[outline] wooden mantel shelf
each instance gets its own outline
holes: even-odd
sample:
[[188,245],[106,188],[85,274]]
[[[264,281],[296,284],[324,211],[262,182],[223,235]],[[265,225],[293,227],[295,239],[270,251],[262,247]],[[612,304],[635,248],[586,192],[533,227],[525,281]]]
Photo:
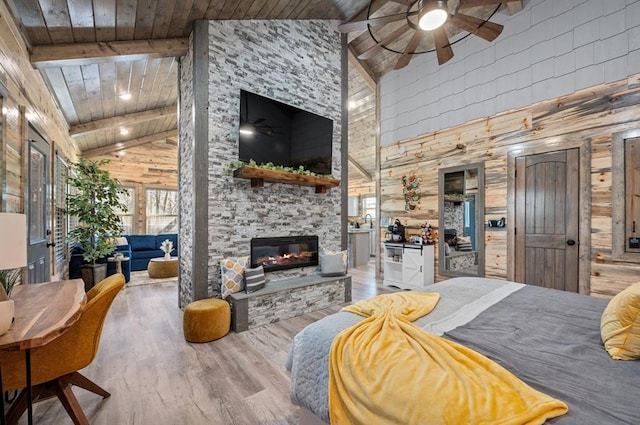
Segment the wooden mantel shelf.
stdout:
[[326,193],[329,188],[340,186],[340,181],[332,178],[328,178],[313,176],[308,176],[294,173],[264,169],[247,165],[235,170],[233,174],[235,178],[247,179],[251,180],[251,187],[262,187],[265,182],[281,183],[308,186],[314,186],[316,193]]

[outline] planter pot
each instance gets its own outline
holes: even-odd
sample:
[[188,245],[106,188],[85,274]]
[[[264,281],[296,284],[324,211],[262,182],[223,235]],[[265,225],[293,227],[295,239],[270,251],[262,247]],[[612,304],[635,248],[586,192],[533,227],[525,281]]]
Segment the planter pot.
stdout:
[[97,264],[95,265],[84,265],[80,267],[81,275],[83,281],[85,285],[85,292],[87,292],[97,283],[105,279],[106,278],[107,266],[106,264]]
[[6,300],[0,302],[0,336],[6,333],[12,325],[14,318],[15,309],[13,300]]

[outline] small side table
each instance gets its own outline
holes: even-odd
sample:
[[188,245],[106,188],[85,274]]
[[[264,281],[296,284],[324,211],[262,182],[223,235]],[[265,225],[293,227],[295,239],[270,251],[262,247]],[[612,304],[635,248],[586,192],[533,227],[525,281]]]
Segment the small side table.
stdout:
[[150,278],[166,278],[177,277],[179,273],[179,267],[178,256],[168,258],[167,260],[163,257],[153,258],[149,260],[148,267],[148,274]]
[[124,261],[129,261],[130,258],[127,256],[121,256],[117,257],[108,257],[107,260],[109,262],[115,262],[116,264],[116,272],[122,274],[122,267],[121,263]]

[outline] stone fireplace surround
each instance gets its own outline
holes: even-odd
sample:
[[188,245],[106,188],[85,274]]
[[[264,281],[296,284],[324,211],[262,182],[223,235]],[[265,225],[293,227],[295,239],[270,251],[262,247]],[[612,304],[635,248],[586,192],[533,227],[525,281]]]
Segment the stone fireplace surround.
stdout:
[[[344,187],[336,187],[323,194],[316,194],[313,187],[267,182],[260,188],[252,188],[248,180],[234,178],[225,166],[238,160],[238,107],[241,88],[331,118],[334,123],[332,162],[332,176],[345,182],[346,141],[342,124],[343,82],[342,68],[346,65],[346,53],[336,21],[198,21],[191,39],[190,52],[181,60],[180,69],[180,212],[180,239],[184,254],[180,259],[179,302],[182,307],[196,299],[218,295],[220,284],[220,259],[248,255],[252,238],[294,234],[318,234],[320,249],[338,250],[346,248],[346,229],[341,228]],[[276,282],[317,277],[317,266],[274,271],[268,275],[272,291]],[[309,303],[301,298],[297,301],[302,306]]]

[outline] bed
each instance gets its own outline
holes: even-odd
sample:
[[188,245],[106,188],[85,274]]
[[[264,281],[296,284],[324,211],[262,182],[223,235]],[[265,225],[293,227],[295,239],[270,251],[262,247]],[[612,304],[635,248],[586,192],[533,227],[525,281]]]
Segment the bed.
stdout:
[[[505,281],[482,278],[454,278],[433,286],[431,291],[440,293],[440,298],[434,310],[413,323],[429,333],[463,345],[499,364],[532,388],[564,402],[569,407],[566,414],[550,419],[546,423],[557,425],[640,424],[640,361],[613,360],[604,348],[601,339],[600,326],[601,316],[609,300]],[[362,321],[364,317],[348,312],[342,311],[310,324],[294,337],[287,361],[287,368],[291,374],[290,396],[293,403],[301,407],[307,420],[328,423],[329,354],[332,342],[340,332]]]

